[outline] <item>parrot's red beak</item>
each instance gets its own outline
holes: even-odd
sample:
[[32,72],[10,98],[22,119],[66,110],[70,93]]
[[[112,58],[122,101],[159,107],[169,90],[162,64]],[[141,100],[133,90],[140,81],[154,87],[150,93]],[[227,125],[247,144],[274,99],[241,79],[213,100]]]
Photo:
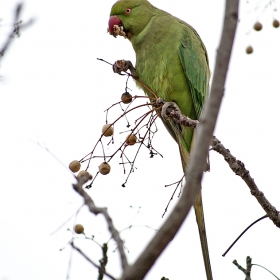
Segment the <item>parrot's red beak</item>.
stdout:
[[107,31],[112,35],[115,37],[119,35],[125,37],[126,34],[125,33],[123,30],[123,28],[122,21],[116,16],[111,16],[108,23],[108,27]]
[[114,29],[115,29],[114,27],[115,25],[120,26],[121,24],[121,20],[116,16],[111,16],[108,23],[108,33],[109,31],[110,35],[114,35]]

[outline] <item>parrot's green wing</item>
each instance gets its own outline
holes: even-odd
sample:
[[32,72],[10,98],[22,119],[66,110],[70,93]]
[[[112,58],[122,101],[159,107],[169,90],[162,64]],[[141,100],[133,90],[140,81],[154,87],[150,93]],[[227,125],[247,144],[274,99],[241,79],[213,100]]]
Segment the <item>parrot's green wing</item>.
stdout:
[[[181,40],[181,45],[179,48],[180,59],[190,88],[197,119],[200,117],[204,103],[208,95],[210,74],[209,70],[207,52],[205,47],[196,31],[190,25],[185,25],[183,37]],[[207,278],[209,280],[213,280],[212,274],[205,226],[204,215],[202,200],[201,187],[195,199],[194,207],[199,231],[202,250]],[[181,146],[182,140],[179,144],[180,151],[183,168],[188,160],[189,154]],[[183,132],[184,134],[184,127]]]
[[206,49],[204,45],[196,31],[189,25],[185,24],[184,32],[181,41],[181,45],[179,48],[179,54],[182,65],[187,79],[189,83],[193,101],[197,116],[199,118],[206,98],[208,94],[208,88],[210,75],[209,71],[208,60]]

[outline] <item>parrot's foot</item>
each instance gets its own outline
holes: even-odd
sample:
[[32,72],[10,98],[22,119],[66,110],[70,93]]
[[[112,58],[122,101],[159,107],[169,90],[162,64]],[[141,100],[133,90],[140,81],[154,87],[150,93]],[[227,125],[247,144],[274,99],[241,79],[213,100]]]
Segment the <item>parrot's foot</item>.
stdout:
[[167,115],[167,110],[172,110],[172,111],[180,114],[181,116],[181,112],[180,109],[176,103],[174,102],[165,102],[162,107],[161,111],[161,115],[163,119],[169,119],[170,117],[168,113]]
[[132,61],[126,60],[117,60],[113,65],[113,69],[114,73],[118,73],[120,75],[125,75],[120,72],[127,72],[127,70],[129,70],[133,78],[137,79],[136,72],[136,70],[131,62]]
[[196,127],[199,123],[199,121],[191,119],[189,117],[182,114],[180,109],[178,105],[174,102],[165,102],[160,98],[157,99],[155,103],[155,107],[157,107],[161,106],[161,117],[166,120],[171,119],[175,121],[177,123],[184,126],[196,128]]

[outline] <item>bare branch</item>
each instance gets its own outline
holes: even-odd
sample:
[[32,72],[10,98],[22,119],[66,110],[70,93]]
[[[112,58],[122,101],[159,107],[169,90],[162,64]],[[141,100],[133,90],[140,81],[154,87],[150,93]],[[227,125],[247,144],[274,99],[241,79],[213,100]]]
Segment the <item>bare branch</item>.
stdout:
[[18,37],[19,35],[20,30],[22,30],[30,26],[34,21],[34,19],[30,19],[30,20],[23,24],[22,23],[20,20],[20,17],[23,5],[22,3],[21,3],[17,5],[15,11],[14,21],[13,25],[14,27],[11,32],[3,46],[0,50],[0,61],[9,47],[10,47],[11,43],[17,34]]
[[222,256],[225,257],[225,256],[229,251],[236,243],[244,234],[248,229],[258,222],[268,217],[267,215],[264,216],[258,219],[249,225],[236,239],[225,252]]
[[252,259],[248,256],[246,259],[247,266],[245,270],[242,266],[240,266],[236,260],[233,261],[233,265],[234,263],[238,268],[239,269],[246,275],[246,279],[244,280],[251,280],[251,276],[250,276],[252,264],[251,263]]
[[249,172],[245,167],[244,163],[239,160],[238,160],[233,156],[232,155],[229,150],[224,147],[218,139],[214,136],[213,135],[212,145],[212,149],[219,153],[223,156],[225,160],[236,175],[240,176],[245,182],[250,189],[251,190],[251,194],[256,198],[264,210],[267,214],[267,215],[273,222],[277,227],[280,227],[280,215],[278,211],[276,209],[267,199],[264,195],[258,188],[252,177],[251,177]]
[[115,278],[104,270],[103,267],[101,267],[96,264],[87,256],[78,248],[75,246],[73,242],[70,243],[70,244],[74,250],[75,249],[78,252],[87,260],[94,266],[99,269],[99,272],[102,271],[102,273],[108,277],[113,280],[116,280],[116,278]]
[[107,254],[108,248],[107,243],[104,243],[102,247],[103,258],[100,261],[99,259],[100,266],[98,280],[102,280],[105,273],[104,273],[106,270],[106,264],[107,266],[108,258]]
[[108,230],[109,230],[111,234],[113,239],[115,240],[118,245],[122,266],[123,270],[124,269],[128,266],[127,258],[124,251],[124,243],[120,237],[119,233],[114,226],[111,218],[108,213],[107,208],[103,208],[95,206],[95,204],[92,199],[88,194],[83,188],[83,184],[87,182],[90,178],[88,176],[84,175],[78,180],[77,184],[73,184],[73,186],[74,190],[80,194],[84,199],[85,204],[87,205],[90,211],[91,212],[96,215],[101,214],[104,216],[107,222],[108,226]]
[[137,280],[143,279],[165,248],[174,237],[181,226],[194,202],[196,194],[199,189],[202,176],[205,167],[205,163],[207,156],[220,106],[224,91],[224,87],[232,48],[234,39],[238,16],[238,10],[239,0],[227,0],[226,7],[223,30],[221,41],[217,54],[216,63],[210,97],[205,107],[202,117],[201,123],[197,129],[197,140],[193,150],[189,166],[186,172],[186,182],[184,190],[180,199],[172,212],[156,235],[147,246],[144,251],[132,266],[126,268],[120,280]]

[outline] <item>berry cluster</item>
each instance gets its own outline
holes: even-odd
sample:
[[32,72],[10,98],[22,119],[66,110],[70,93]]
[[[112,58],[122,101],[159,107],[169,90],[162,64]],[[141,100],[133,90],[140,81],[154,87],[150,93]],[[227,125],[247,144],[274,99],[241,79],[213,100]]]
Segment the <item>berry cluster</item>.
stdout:
[[[144,146],[150,150],[150,158],[159,153],[152,147],[152,140],[154,133],[158,130],[152,131],[152,126],[155,126],[154,122],[158,116],[156,110],[150,107],[151,103],[142,104],[131,108],[131,105],[136,98],[149,98],[146,96],[133,96],[128,92],[126,86],[126,91],[121,96],[121,101],[114,104],[106,110],[106,124],[102,128],[102,133],[93,150],[80,160],[74,160],[69,164],[69,168],[73,173],[80,172],[76,175],[77,179],[86,174],[90,175],[87,171],[93,158],[103,158],[103,162],[98,167],[98,171],[91,183],[87,188],[90,188],[98,173],[105,175],[109,174],[111,170],[110,161],[119,151],[121,155],[122,165],[130,164],[130,170],[126,180],[122,186],[124,186],[128,179],[130,173],[134,171],[134,162],[141,146]],[[105,155],[103,144],[104,137],[112,137],[108,144],[114,144],[114,125],[123,117],[125,117],[128,123],[126,128],[130,127],[127,117],[127,114],[141,107],[147,107],[150,109],[134,121],[135,125],[133,129],[131,129],[120,147],[110,156]],[[123,104],[127,105],[126,109],[121,109],[124,113],[120,116],[112,123],[108,123],[107,119],[109,110],[117,104]],[[125,149],[128,147],[136,144],[140,144],[133,161],[130,161],[125,154]],[[102,145],[103,155],[95,155],[95,149],[98,144]],[[80,171],[82,163],[87,162],[87,167],[83,170]],[[142,124],[146,118],[146,124]],[[144,129],[144,136],[142,132]],[[124,174],[125,173],[125,166],[124,169]]]
[[[259,31],[258,32],[262,30],[263,28],[262,22],[261,24],[258,20],[254,25],[253,27],[255,31]],[[280,26],[280,22],[278,20],[274,19],[272,23],[272,25],[274,28],[278,28]],[[246,48],[246,53],[248,54],[252,54],[253,52],[253,48],[251,45]]]

